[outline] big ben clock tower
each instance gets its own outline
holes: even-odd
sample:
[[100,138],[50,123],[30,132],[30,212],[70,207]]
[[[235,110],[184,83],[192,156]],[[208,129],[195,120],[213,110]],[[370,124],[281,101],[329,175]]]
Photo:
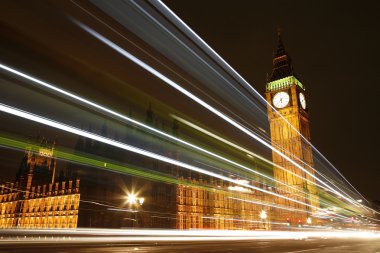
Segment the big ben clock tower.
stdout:
[[[268,104],[268,117],[270,125],[270,132],[272,145],[313,175],[314,171],[309,167],[313,167],[312,149],[308,141],[310,141],[309,118],[307,99],[304,85],[300,82],[295,73],[289,56],[285,50],[281,37],[279,32],[278,37],[278,46],[273,58],[273,69],[267,81],[266,88],[266,97]],[[293,210],[300,210],[299,212],[289,211],[282,211],[281,219],[285,218],[290,222],[305,223],[315,209],[307,205],[319,207],[319,202],[316,189],[312,182],[316,181],[304,171],[294,165],[275,152],[272,152],[272,158],[275,165],[273,172],[274,178],[278,181],[277,188],[281,195],[288,197],[307,204],[303,205],[284,199],[277,199],[279,205],[286,206]]]

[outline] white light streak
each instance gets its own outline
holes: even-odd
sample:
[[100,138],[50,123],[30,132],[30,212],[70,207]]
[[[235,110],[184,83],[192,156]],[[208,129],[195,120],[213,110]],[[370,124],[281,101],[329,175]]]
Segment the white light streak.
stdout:
[[306,203],[272,192],[247,184],[241,183],[240,181],[199,168],[195,166],[191,165],[154,153],[132,146],[101,136],[55,121],[11,107],[0,103],[0,111],[2,111],[22,118],[43,124],[55,128],[74,134],[97,141],[116,147],[132,152],[164,162],[194,171],[217,178],[248,188],[259,191],[291,201],[302,205],[307,206],[318,209],[321,209]]
[[228,190],[242,192],[251,192],[251,190],[240,186],[230,186],[229,185]]
[[[101,111],[107,113],[130,123],[132,123],[141,127],[187,146],[207,154],[239,167],[285,186],[289,187],[295,190],[299,191],[299,190],[280,181],[276,180],[261,173],[219,155],[195,145],[161,131],[151,127],[142,123],[110,109],[87,99],[60,88],[47,82],[41,80],[10,67],[0,63],[0,68],[18,76],[26,79],[46,88],[80,102],[85,105],[92,107]],[[241,150],[250,154],[272,165],[277,166],[273,163],[265,158],[242,148],[209,132],[203,130],[202,132],[206,133],[211,136]],[[200,131],[197,126],[178,117],[174,115],[171,116],[176,119],[193,127]],[[105,162],[104,167],[107,166]],[[300,176],[295,174],[296,176],[300,177]]]
[[[253,133],[248,129],[227,116],[196,96],[191,93],[147,64],[114,43],[106,38],[85,25],[79,22],[75,21],[77,24],[79,26],[93,36],[138,65],[171,86],[172,87],[188,97],[205,108],[235,127],[251,137],[266,147],[270,149],[298,168],[300,169],[313,178],[318,181],[333,192],[337,192],[337,191],[305,169],[300,165],[284,154],[280,151],[269,144],[258,136]],[[344,198],[352,202],[352,200],[344,196]]]
[[[158,0],[158,8],[162,7],[165,11],[171,15],[168,18],[174,21],[176,21],[184,27],[189,33],[188,34],[194,36],[194,38],[200,42],[200,46],[203,46],[211,52],[211,56],[215,56],[216,60],[218,60],[228,68],[237,79],[241,80],[243,84],[259,98],[267,106],[268,106],[278,114],[293,130],[297,132],[302,139],[307,143],[336,171],[355,191],[361,196],[365,199],[360,193],[339,171],[319,150],[296,129],[293,125],[288,122],[286,118],[282,116],[282,114],[277,111],[271,104],[267,102],[265,98],[261,96],[261,94],[254,89],[242,76],[233,68],[215,51],[197,34],[169,8],[160,0]],[[307,166],[313,170],[316,171],[316,170],[306,163],[301,160],[299,160]],[[351,200],[350,202],[354,204]]]
[[[260,205],[271,207],[279,209],[292,211],[299,212],[311,213],[313,212],[301,209],[292,208],[286,207],[276,204],[272,204],[261,201],[250,200],[233,197],[227,197],[234,200],[242,201],[243,202],[255,204]],[[324,210],[323,209],[323,213],[329,213]]]
[[[190,127],[211,137],[226,144],[243,152],[247,153],[247,156],[255,157],[269,164],[287,172],[312,184],[322,188],[328,191],[330,191],[331,190],[325,188],[325,187],[315,183],[315,182],[311,181],[306,178],[304,178],[297,174],[291,171],[286,169],[280,165],[276,164],[269,160],[240,146],[221,137],[195,124],[175,115],[171,114],[171,118],[172,117],[176,120]],[[304,193],[298,189],[292,186],[286,184],[273,178],[266,176],[266,175],[256,171],[254,171],[254,173],[287,187],[296,191]],[[251,171],[251,169],[244,167],[246,166],[240,166],[242,167],[250,171]],[[315,200],[314,196],[313,197]]]
[[[71,243],[88,242],[145,241],[204,241],[227,240],[252,240],[273,239],[271,240],[310,238],[350,238],[373,239],[380,239],[380,233],[366,231],[341,231],[322,229],[315,231],[260,231],[238,230],[231,231],[227,230],[188,230],[140,229],[88,229],[66,230],[62,229],[58,230],[51,229],[49,232],[49,242]],[[38,240],[35,236],[46,235],[46,230],[36,230],[8,229],[6,232],[11,235],[14,235],[13,239],[5,239],[1,240],[0,244],[11,243],[19,244],[23,242],[33,241],[35,243],[38,241],[46,243],[43,236]],[[63,236],[72,236],[72,240],[64,240],[59,238]],[[33,238],[26,237],[25,234],[34,236]]]

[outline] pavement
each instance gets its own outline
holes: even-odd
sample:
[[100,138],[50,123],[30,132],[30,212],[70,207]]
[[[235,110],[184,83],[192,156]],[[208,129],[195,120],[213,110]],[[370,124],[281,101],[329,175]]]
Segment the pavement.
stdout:
[[320,252],[343,253],[355,252],[360,253],[380,253],[380,232],[352,231],[258,231],[191,230],[119,229],[87,229],[65,230],[35,230],[7,229],[0,231],[0,253],[24,253],[28,252],[39,253],[102,252],[155,252],[170,253],[177,252],[182,253],[225,252],[236,252],[240,253],[251,252],[258,253],[262,252],[269,253],[279,252],[284,253]]
[[280,252],[285,253],[318,252],[345,253],[350,252],[367,253],[380,253],[380,239],[354,239],[310,239],[262,240],[245,240],[241,241],[237,240],[223,241],[194,241],[188,242],[174,241],[156,242],[152,241],[146,242],[143,241],[130,243],[126,242],[118,242],[104,243],[103,240],[99,243],[93,241],[85,242],[73,242],[69,243],[63,242],[44,242],[37,239],[33,241],[27,242],[23,241],[8,243],[1,243],[0,248],[0,253],[14,253],[35,252],[40,253],[55,252],[59,253],[80,252],[133,252],[137,253],[150,252],[163,252],[168,253],[177,252],[181,253],[212,252],[253,252],[258,253],[262,252],[269,253]]

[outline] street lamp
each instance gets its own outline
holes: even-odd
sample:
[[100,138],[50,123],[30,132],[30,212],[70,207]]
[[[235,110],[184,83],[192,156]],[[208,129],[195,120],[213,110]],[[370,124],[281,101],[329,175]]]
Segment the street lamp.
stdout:
[[127,203],[131,205],[137,204],[142,205],[143,205],[143,204],[145,200],[145,198],[141,197],[137,197],[136,194],[129,193],[127,196]]
[[259,215],[261,219],[263,224],[263,228],[267,229],[266,218],[267,220],[267,212],[264,210],[263,209],[260,213],[260,215]]
[[132,204],[131,205],[135,204],[137,199],[135,194],[129,193],[127,196],[127,200],[128,204]]
[[135,206],[137,207],[135,211],[133,211],[134,215],[134,224],[135,222],[137,226],[138,224],[137,217],[138,207],[143,205],[144,201],[145,203],[145,198],[141,197],[139,197],[135,194],[131,193],[128,193],[127,198],[127,203],[131,206],[137,205]]
[[145,200],[145,198],[141,197],[139,199],[138,197],[138,202],[140,205],[144,205],[143,204]]
[[260,213],[260,217],[263,221],[264,220],[267,218],[267,214],[265,210],[262,210]]

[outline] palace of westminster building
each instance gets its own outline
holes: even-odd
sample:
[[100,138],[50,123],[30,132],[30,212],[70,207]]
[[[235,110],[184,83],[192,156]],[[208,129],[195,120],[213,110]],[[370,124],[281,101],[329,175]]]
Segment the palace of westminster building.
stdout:
[[[295,224],[304,224],[314,209],[319,207],[319,199],[316,188],[309,183],[314,181],[312,168],[313,164],[312,148],[308,143],[310,139],[308,107],[306,103],[305,88],[295,74],[290,59],[279,36],[278,47],[274,55],[272,72],[266,85],[266,96],[271,142],[275,148],[290,157],[302,159],[300,163],[308,173],[291,163],[283,156],[273,150],[272,157],[274,165],[273,176],[277,183],[274,187],[268,187],[265,182],[258,182],[258,180],[246,181],[260,190],[248,190],[211,177],[180,170],[172,166],[159,167],[154,161],[141,162],[141,166],[150,168],[173,175],[179,180],[179,184],[165,184],[125,175],[123,184],[144,188],[144,195],[147,200],[136,212],[120,212],[109,207],[120,206],[120,199],[114,200],[114,196],[126,194],[114,183],[121,179],[109,172],[80,165],[71,165],[78,173],[68,173],[67,177],[56,175],[56,159],[54,155],[54,143],[48,144],[46,140],[39,140],[40,148],[37,153],[26,150],[14,182],[2,183],[0,187],[0,228],[64,228],[89,227],[136,227],[196,229],[274,229],[277,223],[282,226],[285,222]],[[80,137],[76,146],[76,151],[95,155],[110,154],[111,158],[118,159],[123,156],[117,149]],[[147,123],[154,124],[155,117],[150,106],[147,112]],[[142,160],[132,156],[123,162],[138,161]],[[270,192],[287,198],[273,197]],[[106,129],[102,129],[102,135],[107,136]],[[178,130],[173,123],[173,134]],[[174,154],[170,154],[171,158],[176,158]],[[102,204],[93,203],[107,203],[108,207]],[[288,201],[292,198],[298,202]]]
[[74,179],[66,180],[62,177],[56,178],[56,160],[54,157],[54,150],[55,142],[50,143],[45,139],[38,139],[39,149],[37,152],[26,150],[14,182],[1,183],[0,188],[0,228],[21,228],[26,229],[49,228],[77,228],[78,210],[80,198],[79,187],[80,179]]

